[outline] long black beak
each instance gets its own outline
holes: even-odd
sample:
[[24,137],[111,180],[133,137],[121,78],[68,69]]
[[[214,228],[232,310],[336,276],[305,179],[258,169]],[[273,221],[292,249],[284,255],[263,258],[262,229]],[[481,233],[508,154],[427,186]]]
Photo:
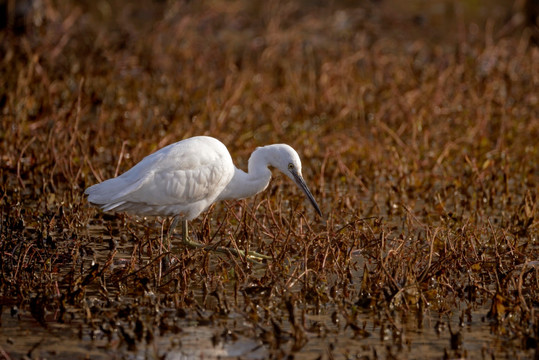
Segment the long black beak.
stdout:
[[292,176],[293,174],[296,183],[306,195],[318,214],[322,217],[322,213],[317,203],[309,189],[302,176],[295,171],[292,171]]

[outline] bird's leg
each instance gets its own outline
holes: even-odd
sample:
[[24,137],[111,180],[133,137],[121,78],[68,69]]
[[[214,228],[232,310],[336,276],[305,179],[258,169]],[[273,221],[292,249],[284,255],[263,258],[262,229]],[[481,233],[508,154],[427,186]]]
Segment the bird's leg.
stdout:
[[184,244],[190,247],[195,248],[200,248],[204,247],[204,245],[190,239],[189,240],[188,231],[188,221],[183,219],[182,224],[182,240]]
[[171,241],[174,231],[180,219],[180,217],[179,216],[175,216],[173,219],[172,223],[170,225],[167,236],[168,238],[168,243],[170,249]]
[[[167,250],[171,252],[172,244],[172,240],[174,233],[174,231],[180,219],[180,217],[179,216],[175,216],[172,221],[167,232]],[[169,255],[166,255],[163,259],[163,265],[165,270],[169,268],[170,266],[170,259]]]
[[[200,248],[204,247],[204,245],[197,242],[189,239],[188,232],[188,221],[184,219],[182,219],[182,241],[184,245],[194,248]],[[172,237],[174,229],[178,223],[181,217],[177,216],[174,219],[172,225],[171,223],[170,236]]]
[[[203,247],[203,245],[197,242],[191,241],[188,236],[188,221],[183,219],[182,220],[182,241],[184,244],[194,248],[198,248]],[[169,248],[171,244],[170,242],[174,235],[174,231],[180,221],[180,216],[175,216],[171,224],[168,233]]]
[[188,222],[187,220],[183,220],[182,223],[182,241],[185,243],[187,243],[188,235]]
[[[248,260],[256,263],[261,260],[266,260],[271,259],[271,257],[252,251],[248,251],[246,255],[244,251],[239,249],[216,246],[209,245],[207,246],[195,241],[189,239],[188,232],[188,220],[182,220],[182,240],[183,244],[189,247],[194,248],[205,248],[214,251],[224,253],[230,253],[235,255],[244,257]],[[173,236],[174,230],[180,220],[180,216],[175,216],[172,222],[168,233],[169,241],[169,247],[170,245],[170,240]]]

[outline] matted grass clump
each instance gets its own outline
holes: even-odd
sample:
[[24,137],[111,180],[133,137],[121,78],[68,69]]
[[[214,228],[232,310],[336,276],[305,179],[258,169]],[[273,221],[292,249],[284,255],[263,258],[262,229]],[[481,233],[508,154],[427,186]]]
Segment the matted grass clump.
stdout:
[[[204,357],[297,358],[537,358],[539,335],[539,223],[538,218],[539,160],[539,51],[532,40],[536,29],[527,27],[520,9],[499,5],[477,9],[467,2],[436,2],[438,7],[399,7],[391,2],[353,4],[345,1],[328,4],[304,1],[262,2],[217,0],[202,2],[30,2],[22,21],[12,8],[5,28],[0,31],[0,165],[0,321],[0,357],[171,358],[179,354]],[[241,257],[183,248],[176,240],[169,249],[164,237],[169,220],[101,213],[87,204],[83,189],[127,170],[146,155],[170,143],[196,135],[211,135],[226,143],[237,166],[245,169],[250,152],[257,146],[287,142],[301,153],[304,176],[325,215],[320,220],[291,181],[277,174],[266,192],[247,200],[217,204],[191,224],[192,236],[201,242],[254,250],[273,258],[262,264],[252,264]]]

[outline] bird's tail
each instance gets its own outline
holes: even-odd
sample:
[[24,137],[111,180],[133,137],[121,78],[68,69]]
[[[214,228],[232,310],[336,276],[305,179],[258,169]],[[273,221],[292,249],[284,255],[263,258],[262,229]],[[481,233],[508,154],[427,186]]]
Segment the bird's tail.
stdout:
[[108,211],[113,210],[126,202],[123,199],[124,196],[133,190],[133,184],[128,184],[123,178],[113,178],[92,186],[86,189],[84,193],[88,195],[88,200],[90,203],[99,207],[104,211]]

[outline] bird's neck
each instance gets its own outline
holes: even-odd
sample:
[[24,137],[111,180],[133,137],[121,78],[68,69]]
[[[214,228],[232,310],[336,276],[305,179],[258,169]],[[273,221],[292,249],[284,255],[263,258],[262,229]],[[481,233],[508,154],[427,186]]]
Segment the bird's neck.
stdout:
[[269,165],[269,160],[266,154],[267,150],[263,148],[257,148],[252,154],[249,160],[248,173],[247,173],[240,169],[236,168],[232,179],[219,197],[220,200],[233,199],[241,199],[249,197],[259,193],[266,189],[271,178],[271,172],[268,167]]

